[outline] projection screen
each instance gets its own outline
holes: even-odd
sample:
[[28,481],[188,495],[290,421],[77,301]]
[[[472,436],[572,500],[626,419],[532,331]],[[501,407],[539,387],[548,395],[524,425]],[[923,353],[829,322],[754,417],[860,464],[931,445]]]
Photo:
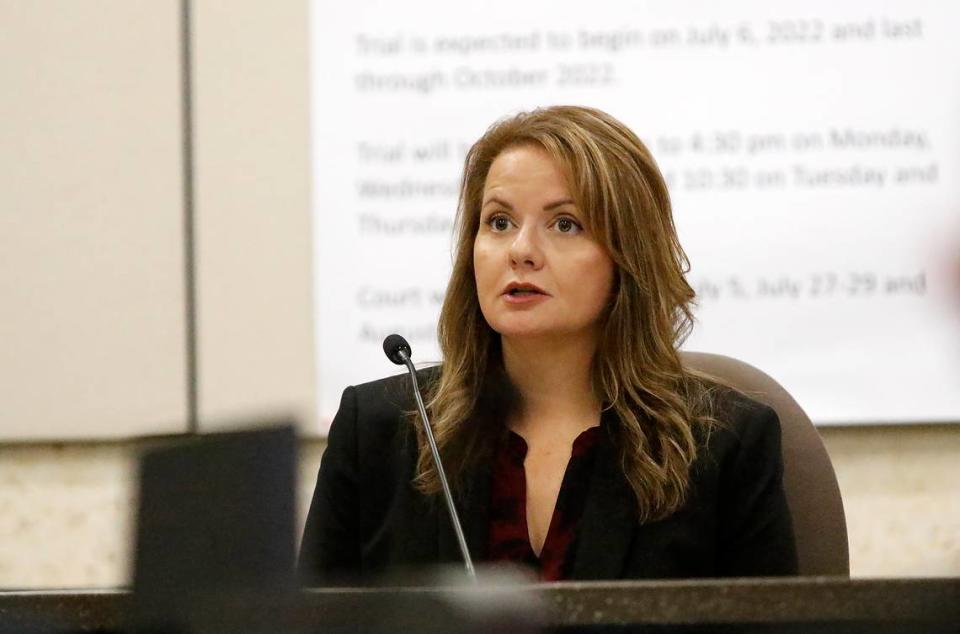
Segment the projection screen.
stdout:
[[397,372],[381,352],[381,340],[392,331],[408,337],[418,364],[440,361],[434,329],[451,263],[451,234],[464,151],[490,124],[505,115],[549,104],[580,104],[604,109],[631,126],[651,149],[669,185],[680,237],[691,261],[689,280],[698,293],[697,326],[684,348],[732,355],[767,371],[789,390],[818,424],[960,421],[960,36],[960,3],[928,1],[870,2],[729,0],[724,2],[488,0],[482,3],[359,0],[352,3],[312,3],[312,109],[317,367],[320,420],[327,425],[346,386]]

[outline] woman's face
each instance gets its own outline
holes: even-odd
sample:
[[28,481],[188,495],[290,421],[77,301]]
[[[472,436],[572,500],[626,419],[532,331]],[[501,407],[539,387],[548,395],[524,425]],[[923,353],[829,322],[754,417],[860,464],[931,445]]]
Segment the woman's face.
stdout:
[[610,299],[614,277],[614,265],[604,248],[585,231],[583,213],[575,205],[563,173],[544,150],[536,146],[527,145],[506,149],[494,161],[486,177],[479,226],[474,245],[474,269],[480,306],[487,323],[505,338],[592,334]]

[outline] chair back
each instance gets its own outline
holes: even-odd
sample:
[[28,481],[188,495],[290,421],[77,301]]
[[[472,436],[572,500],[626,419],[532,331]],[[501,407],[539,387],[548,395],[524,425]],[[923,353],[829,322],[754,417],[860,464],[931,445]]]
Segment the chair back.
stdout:
[[795,532],[800,575],[849,575],[849,549],[843,504],[834,470],[821,438],[806,413],[783,387],[767,374],[744,362],[723,355],[682,351],[681,360],[686,367],[715,376],[750,397],[773,408],[778,415],[781,425],[784,486]]

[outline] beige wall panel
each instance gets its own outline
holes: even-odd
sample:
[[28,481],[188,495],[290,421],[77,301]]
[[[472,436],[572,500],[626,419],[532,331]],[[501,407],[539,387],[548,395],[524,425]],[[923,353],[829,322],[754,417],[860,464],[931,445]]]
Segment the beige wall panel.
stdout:
[[141,443],[125,441],[114,443],[0,446],[0,589],[27,588],[110,587],[129,584],[136,491],[136,462]]
[[126,0],[40,2],[5,0],[0,3],[0,86],[0,287],[0,436],[7,438],[90,438],[179,431],[185,429],[185,377],[179,33],[179,3],[171,1],[133,2]]
[[300,419],[308,430],[315,426],[314,367],[310,204],[309,187],[308,52],[307,2],[271,3],[249,0],[229,2],[198,0],[193,3],[195,117],[196,214],[200,423],[203,430],[219,429],[234,420],[273,414],[290,414]]
[[836,470],[844,502],[849,538],[851,571],[856,576],[960,576],[960,425],[920,426],[822,428],[821,432]]

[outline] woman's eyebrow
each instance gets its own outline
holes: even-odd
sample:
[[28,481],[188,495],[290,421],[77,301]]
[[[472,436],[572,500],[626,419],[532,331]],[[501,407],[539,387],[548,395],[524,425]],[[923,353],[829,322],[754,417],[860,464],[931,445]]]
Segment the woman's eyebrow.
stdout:
[[575,203],[573,200],[568,198],[554,202],[544,206],[544,210],[549,211],[564,205],[574,205]]
[[[546,211],[550,211],[556,208],[566,205],[575,205],[575,202],[571,199],[568,198],[549,203],[542,208]],[[497,197],[492,197],[483,202],[483,208],[492,203],[495,203],[513,212],[513,207],[507,202]]]
[[485,207],[491,203],[496,203],[501,206],[502,206],[511,211],[513,211],[513,207],[508,203],[496,197],[492,197],[485,201],[482,206]]

